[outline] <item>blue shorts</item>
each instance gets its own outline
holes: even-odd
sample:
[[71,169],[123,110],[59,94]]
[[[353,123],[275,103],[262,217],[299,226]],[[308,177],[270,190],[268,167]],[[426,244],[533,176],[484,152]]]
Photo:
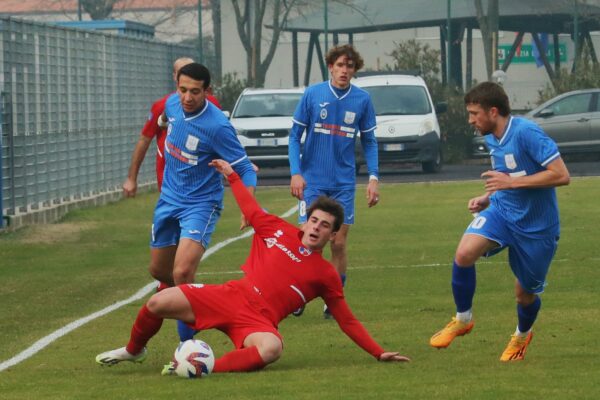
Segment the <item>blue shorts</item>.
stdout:
[[191,207],[176,206],[166,202],[159,198],[154,213],[150,246],[154,248],[160,248],[179,244],[180,238],[188,238],[200,243],[206,250],[210,242],[211,235],[214,231],[217,222],[220,217],[222,208],[220,204],[216,202],[203,202]]
[[300,224],[307,222],[307,212],[311,204],[318,199],[318,196],[325,195],[337,201],[344,209],[344,224],[352,225],[354,222],[354,203],[355,191],[354,189],[344,190],[326,190],[309,188],[305,188],[303,194],[305,200],[299,201],[299,216],[298,220]]
[[488,257],[494,255],[508,247],[509,251],[508,255],[510,267],[524,290],[530,293],[542,293],[546,284],[546,277],[552,260],[555,255],[559,238],[555,235],[544,238],[534,238],[523,233],[512,230],[496,208],[491,206],[479,214],[466,229],[465,234],[475,234],[486,238],[499,244],[499,247],[492,250],[484,256]]

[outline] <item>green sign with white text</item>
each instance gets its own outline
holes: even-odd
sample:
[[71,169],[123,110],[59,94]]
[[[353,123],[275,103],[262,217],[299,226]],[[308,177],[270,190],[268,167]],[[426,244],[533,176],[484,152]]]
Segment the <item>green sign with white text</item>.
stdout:
[[[522,44],[520,51],[516,52],[511,62],[514,63],[536,63],[536,59],[533,55],[532,46],[531,44]],[[513,45],[500,45],[498,48],[498,61],[500,65],[505,61]],[[559,48],[560,62],[567,62],[567,49],[565,44],[559,44]],[[554,62],[554,46],[550,43],[545,51],[549,62]]]

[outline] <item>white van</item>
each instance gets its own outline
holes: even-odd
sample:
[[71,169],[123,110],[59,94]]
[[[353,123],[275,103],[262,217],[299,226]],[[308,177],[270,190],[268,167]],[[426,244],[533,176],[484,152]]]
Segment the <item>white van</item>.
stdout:
[[[377,127],[375,135],[378,142],[379,158],[379,163],[420,163],[424,172],[430,173],[440,171],[442,166],[442,145],[440,129],[436,113],[446,112],[446,103],[439,103],[434,107],[431,96],[424,80],[418,76],[402,74],[390,74],[388,75],[374,75],[355,78],[351,83],[369,92],[376,112]],[[362,152],[357,151],[357,174],[360,166],[365,164]]]
[[292,88],[290,89],[245,89],[240,95],[235,105],[230,118],[231,123],[236,130],[238,138],[245,149],[251,161],[260,167],[289,166],[288,153],[289,134],[292,127],[292,116],[304,92],[304,88]]

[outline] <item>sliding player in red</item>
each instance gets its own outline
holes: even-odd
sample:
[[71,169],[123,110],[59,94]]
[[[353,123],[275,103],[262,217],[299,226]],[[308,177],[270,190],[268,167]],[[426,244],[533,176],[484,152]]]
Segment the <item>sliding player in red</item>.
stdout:
[[[345,300],[340,277],[333,265],[323,258],[321,252],[325,245],[334,238],[344,220],[343,210],[338,203],[324,196],[315,201],[309,209],[307,222],[299,228],[276,216],[265,213],[227,162],[214,159],[210,164],[227,177],[239,207],[256,232],[249,256],[242,268],[245,277],[218,285],[186,284],[164,290],[152,296],[139,312],[126,347],[102,353],[95,358],[102,365],[112,365],[123,361],[142,362],[146,356],[146,344],[159,330],[164,318],[181,320],[196,330],[219,329],[233,341],[235,349],[216,360],[213,372],[234,372],[258,370],[280,358],[283,349],[282,338],[277,328],[279,322],[292,312],[317,297],[322,297],[344,333],[367,352],[380,361],[410,361],[396,352],[387,352],[373,340],[365,328],[354,316]],[[168,365],[162,373],[172,372]]]

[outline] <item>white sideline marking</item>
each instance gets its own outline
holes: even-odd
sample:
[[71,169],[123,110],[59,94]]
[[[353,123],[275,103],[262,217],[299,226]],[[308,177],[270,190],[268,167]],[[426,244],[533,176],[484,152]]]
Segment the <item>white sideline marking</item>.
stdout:
[[[101,310],[72,322],[44,337],[36,342],[28,348],[11,358],[0,363],[0,372],[27,359],[46,347],[54,341],[87,323],[97,318],[101,317],[126,305],[144,297],[156,288],[156,280],[146,285],[133,295],[126,299],[113,304]],[[250,236],[255,232],[252,228],[246,232],[238,236],[227,239],[208,249],[203,256],[204,259],[231,243]],[[285,218],[291,215],[298,209],[296,205],[282,215],[280,217]]]

